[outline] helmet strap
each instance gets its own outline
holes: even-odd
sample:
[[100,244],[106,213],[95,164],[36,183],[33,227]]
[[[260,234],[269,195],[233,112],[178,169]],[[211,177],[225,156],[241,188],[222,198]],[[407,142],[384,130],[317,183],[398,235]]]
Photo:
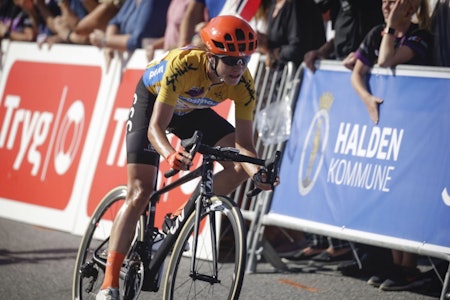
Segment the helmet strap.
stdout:
[[[215,76],[220,82],[224,82],[223,81],[222,77],[221,79],[217,71],[217,67],[219,58],[217,56],[213,55],[212,55],[208,57],[209,66],[208,67],[208,72],[209,72],[211,76]],[[216,81],[210,78],[214,83]],[[211,75],[211,71],[213,72]]]
[[212,69],[217,77],[220,78],[217,72],[218,57],[213,55],[210,59],[210,61],[209,59],[211,69]]

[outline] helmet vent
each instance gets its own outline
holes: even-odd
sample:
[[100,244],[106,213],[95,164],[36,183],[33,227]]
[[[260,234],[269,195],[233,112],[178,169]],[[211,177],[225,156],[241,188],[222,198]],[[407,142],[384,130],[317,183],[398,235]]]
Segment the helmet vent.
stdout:
[[213,44],[214,42],[215,47],[216,47],[222,50],[223,52],[225,49],[225,45],[222,43],[218,41],[212,40]]
[[242,29],[236,29],[235,32],[236,37],[238,41],[245,41],[245,34]]
[[[233,43],[229,43],[227,44],[229,51],[233,52],[236,51],[235,45]],[[245,49],[245,44],[244,47]]]

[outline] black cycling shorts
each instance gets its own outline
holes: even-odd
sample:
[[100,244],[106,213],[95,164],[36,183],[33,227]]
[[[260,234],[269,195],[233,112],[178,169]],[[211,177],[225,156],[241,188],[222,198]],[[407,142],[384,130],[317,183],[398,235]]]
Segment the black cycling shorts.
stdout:
[[[130,112],[127,124],[126,146],[127,150],[127,163],[134,163],[147,164],[157,166],[159,165],[159,155],[153,147],[147,137],[148,126],[156,96],[149,92],[141,79],[137,85],[135,93],[133,105]],[[183,139],[190,138],[196,130],[202,131],[203,136],[202,143],[213,146],[221,139],[227,135],[234,132],[234,127],[227,121],[210,108],[199,109],[182,116],[173,115],[172,119],[166,132],[175,134],[178,138]]]

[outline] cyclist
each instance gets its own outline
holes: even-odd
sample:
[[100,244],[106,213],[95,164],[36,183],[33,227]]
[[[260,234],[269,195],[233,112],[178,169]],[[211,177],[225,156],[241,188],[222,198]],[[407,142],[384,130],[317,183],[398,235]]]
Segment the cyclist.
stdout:
[[[186,151],[173,149],[165,133],[170,132],[182,139],[191,137],[196,129],[203,133],[203,143],[213,146],[236,147],[243,154],[256,157],[253,130],[253,114],[256,98],[253,79],[246,66],[257,47],[256,34],[249,24],[241,18],[232,16],[218,16],[209,22],[200,33],[204,49],[186,47],[170,51],[162,59],[150,62],[137,85],[127,125],[127,157],[128,193],[124,204],[114,222],[111,234],[105,276],[101,290],[95,299],[119,299],[119,274],[121,265],[131,242],[138,218],[147,205],[155,183],[160,156],[167,160],[172,169],[187,170],[192,163],[192,158]],[[271,189],[272,185],[266,182],[266,174],[255,165],[244,163],[222,162],[223,170],[216,174],[213,188],[215,193],[225,195],[231,192],[250,176],[253,180],[256,187],[265,190]],[[228,99],[234,101],[235,113],[235,128],[210,108]]]

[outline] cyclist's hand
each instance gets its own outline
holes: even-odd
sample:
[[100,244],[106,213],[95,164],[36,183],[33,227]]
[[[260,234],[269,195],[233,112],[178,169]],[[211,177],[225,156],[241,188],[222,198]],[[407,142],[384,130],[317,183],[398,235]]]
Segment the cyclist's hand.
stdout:
[[275,186],[279,184],[279,178],[277,177],[274,182],[269,182],[268,177],[267,179],[267,174],[266,170],[262,169],[261,169],[256,173],[254,174],[253,179],[254,183],[256,187],[262,190],[272,190]]
[[184,152],[179,152],[173,151],[167,158],[167,160],[171,168],[177,170],[188,170],[189,168],[192,164],[192,159],[189,153],[182,151]]

